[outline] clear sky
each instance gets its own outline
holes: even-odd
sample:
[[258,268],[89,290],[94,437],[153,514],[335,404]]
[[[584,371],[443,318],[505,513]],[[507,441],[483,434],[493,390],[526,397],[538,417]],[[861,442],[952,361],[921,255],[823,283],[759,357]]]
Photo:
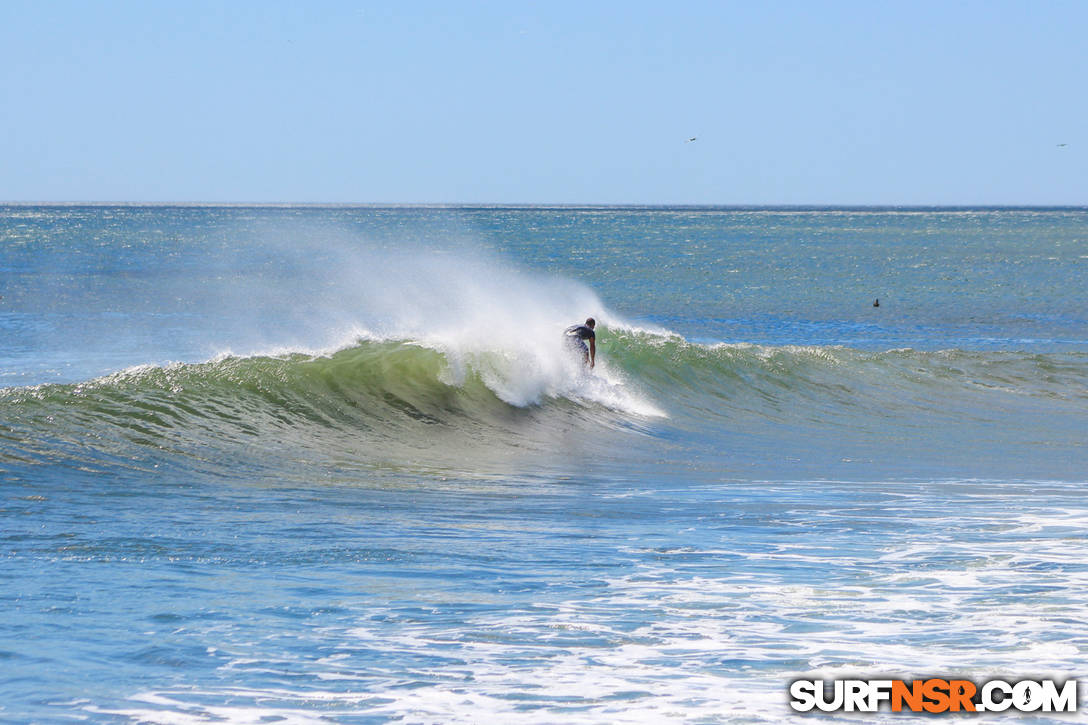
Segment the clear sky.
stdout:
[[1088,2],[754,2],[349,2],[345,1],[65,2],[2,0],[0,4],[0,201],[200,201],[456,203],[967,204],[1088,204]]

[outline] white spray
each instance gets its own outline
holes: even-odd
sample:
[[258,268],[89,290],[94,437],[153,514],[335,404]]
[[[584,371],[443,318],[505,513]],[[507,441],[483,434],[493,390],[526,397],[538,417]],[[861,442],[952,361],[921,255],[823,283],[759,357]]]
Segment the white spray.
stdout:
[[442,351],[448,363],[442,382],[461,386],[468,375],[477,375],[501,400],[516,406],[534,405],[549,397],[591,402],[641,415],[655,416],[664,414],[634,392],[617,368],[601,357],[591,376],[563,342],[564,329],[591,316],[613,329],[626,327],[589,288],[572,280],[522,271],[495,257],[460,245],[453,251],[408,245],[398,248],[368,246],[351,239],[334,239],[305,251],[294,245],[263,245],[261,250],[292,276],[276,275],[276,286],[270,290],[267,279],[235,280],[232,305],[237,309],[260,309],[263,320],[277,319],[275,329],[264,329],[246,354],[295,351],[323,354],[368,340],[397,340]]

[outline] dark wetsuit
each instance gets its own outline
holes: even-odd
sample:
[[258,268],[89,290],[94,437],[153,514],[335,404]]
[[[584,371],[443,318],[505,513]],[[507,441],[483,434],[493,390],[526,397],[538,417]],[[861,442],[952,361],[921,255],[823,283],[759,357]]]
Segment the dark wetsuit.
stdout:
[[571,326],[565,330],[565,339],[571,349],[579,353],[582,357],[584,362],[589,362],[589,350],[585,342],[587,340],[595,339],[595,331],[584,324]]

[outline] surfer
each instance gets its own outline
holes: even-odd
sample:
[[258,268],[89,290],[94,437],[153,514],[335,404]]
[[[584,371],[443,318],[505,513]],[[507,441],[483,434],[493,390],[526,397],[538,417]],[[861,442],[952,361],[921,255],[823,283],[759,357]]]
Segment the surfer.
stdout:
[[[581,355],[583,363],[592,369],[595,364],[595,320],[591,316],[581,325],[573,325],[565,330],[565,340],[572,351]],[[587,347],[586,340],[590,343]]]

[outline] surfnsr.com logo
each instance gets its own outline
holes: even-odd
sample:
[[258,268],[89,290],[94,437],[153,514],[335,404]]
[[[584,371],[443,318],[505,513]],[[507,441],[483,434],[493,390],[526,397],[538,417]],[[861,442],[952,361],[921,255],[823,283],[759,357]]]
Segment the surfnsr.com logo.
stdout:
[[1008,681],[995,679],[979,685],[970,680],[930,678],[910,681],[883,679],[795,680],[789,686],[790,707],[797,712],[821,711],[826,712],[876,712],[886,706],[893,712],[938,713],[965,712],[1002,712],[1010,710],[1021,712],[1077,712],[1077,680],[1035,680]]

